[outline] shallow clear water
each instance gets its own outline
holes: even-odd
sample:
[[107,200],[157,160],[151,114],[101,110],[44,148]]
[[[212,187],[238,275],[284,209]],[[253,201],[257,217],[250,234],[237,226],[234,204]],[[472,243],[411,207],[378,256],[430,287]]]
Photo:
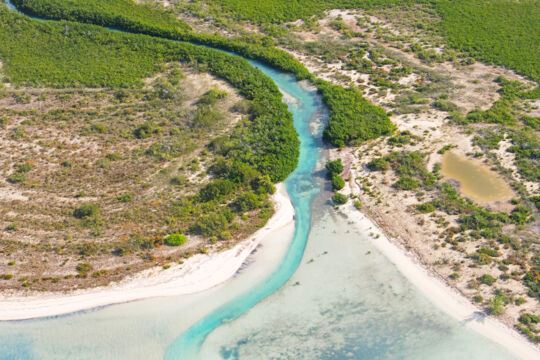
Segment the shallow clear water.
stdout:
[[246,267],[229,282],[205,292],[188,296],[154,299],[118,305],[56,318],[14,322],[0,322],[0,359],[185,359],[190,357],[203,359],[512,359],[507,351],[470,330],[441,311],[401,275],[393,265],[372,246],[365,234],[358,233],[346,220],[335,215],[328,203],[329,193],[323,191],[312,204],[313,197],[319,193],[324,171],[316,170],[315,166],[320,157],[320,127],[316,114],[324,111],[314,92],[302,88],[290,77],[254,63],[272,77],[279,86],[297,100],[290,106],[302,143],[300,166],[287,181],[287,187],[296,209],[297,227],[293,241],[268,242],[249,258],[250,265]]
[[365,234],[361,234],[343,218],[336,215],[320,200],[316,205],[323,215],[314,222],[308,244],[302,264],[285,286],[237,320],[220,327],[208,337],[201,350],[201,359],[507,359],[512,358],[505,349],[488,341],[443,313],[400,274],[391,263],[374,248]]
[[486,165],[466,158],[458,155],[452,152],[447,152],[442,159],[441,173],[447,178],[458,181],[460,185],[460,192],[464,195],[474,200],[482,203],[509,200],[514,194],[506,182],[502,179],[500,175],[493,171]]

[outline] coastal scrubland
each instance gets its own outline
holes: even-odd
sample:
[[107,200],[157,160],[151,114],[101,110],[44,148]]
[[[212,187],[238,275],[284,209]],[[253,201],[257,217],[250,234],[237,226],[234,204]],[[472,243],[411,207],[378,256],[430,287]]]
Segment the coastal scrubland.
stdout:
[[[156,37],[207,45],[235,52],[314,82],[331,112],[324,136],[333,149],[327,169],[335,206],[351,202],[439,277],[488,312],[538,342],[538,331],[540,260],[538,239],[539,189],[538,159],[539,79],[539,10],[535,1],[415,1],[411,0],[335,1],[252,1],[244,0],[143,2],[139,3],[101,1],[100,6],[81,1],[13,0],[18,6],[40,17],[96,24],[147,35],[102,33],[98,28],[64,21],[38,25],[11,14],[1,21],[34,29],[33,37],[40,36],[39,26],[66,42],[77,33],[77,41],[69,46],[80,46],[87,59],[94,51],[87,39],[99,36],[120,48],[123,60],[133,57],[135,72],[125,85],[106,81],[123,78],[121,65],[117,76],[92,79],[64,79],[74,63],[66,56],[54,57],[45,51],[38,54],[62,71],[33,71],[9,56],[27,56],[17,38],[3,37],[16,51],[0,52],[5,82],[21,86],[56,86],[125,87],[149,91],[144,79],[158,75],[166,78],[171,61],[186,61],[190,67],[225,79],[245,100],[229,113],[242,118],[227,137],[218,136],[204,148],[210,160],[202,166],[209,177],[188,200],[178,200],[179,212],[203,220],[208,224],[170,230],[207,236],[208,241],[221,241],[254,210],[269,216],[265,195],[271,192],[271,181],[280,181],[294,168],[297,142],[287,111],[276,103],[282,99],[274,85],[238,59],[231,68],[223,55],[181,43],[167,42]],[[511,200],[477,204],[460,193],[459,184],[440,175],[442,155],[449,150],[485,165],[508,183],[515,195]],[[262,124],[270,126],[278,119],[286,119],[280,140],[289,145],[282,149],[278,141],[269,141],[257,124],[267,116],[271,118]],[[11,165],[11,186],[26,186],[34,165],[20,161]],[[255,147],[261,142],[272,156],[244,156],[240,151],[244,137]],[[146,139],[163,136],[167,126],[152,123],[138,132]],[[217,108],[224,100],[219,98],[222,86],[208,95],[200,94],[199,104],[208,96]],[[82,258],[77,271],[89,274],[92,264]],[[214,210],[217,203],[236,217],[232,220]],[[248,72],[253,87],[247,87],[239,68]],[[102,210],[89,205],[82,213],[96,214]],[[5,232],[16,231],[18,223],[7,223]],[[193,207],[211,212],[208,216],[192,211]],[[148,62],[144,51],[159,55]],[[7,281],[16,282],[4,266]],[[270,106],[262,100],[262,94],[271,98]],[[130,195],[113,195],[131,202]],[[124,5],[137,10],[121,11]],[[9,34],[9,26],[0,30]],[[241,159],[240,166],[231,159]]]
[[[3,177],[2,201],[6,203],[2,227],[2,286],[38,289],[63,289],[92,284],[102,284],[134,270],[168,261],[178,261],[194,252],[204,252],[215,244],[222,247],[262,226],[274,211],[268,197],[274,190],[273,183],[284,179],[297,165],[298,141],[290,114],[273,82],[244,60],[212,49],[135,34],[112,32],[97,26],[65,22],[37,22],[2,7],[0,32],[3,81],[2,89]],[[169,233],[189,235],[191,240],[175,251],[160,249]],[[212,78],[204,80],[202,73],[209,73],[227,81],[221,84]],[[118,266],[117,257],[126,257],[126,265]]]

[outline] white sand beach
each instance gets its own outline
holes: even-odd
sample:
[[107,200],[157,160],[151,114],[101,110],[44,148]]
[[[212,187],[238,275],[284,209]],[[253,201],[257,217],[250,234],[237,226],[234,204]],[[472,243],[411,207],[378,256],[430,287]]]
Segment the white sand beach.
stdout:
[[165,270],[161,267],[157,267],[143,271],[118,283],[113,283],[108,286],[74,291],[67,293],[36,293],[24,296],[19,293],[5,294],[0,294],[0,320],[20,320],[61,315],[102,306],[156,297],[182,295],[200,292],[216,286],[226,281],[232,277],[261,242],[271,244],[272,239],[287,237],[291,239],[294,231],[294,209],[285,188],[284,184],[278,184],[276,193],[272,196],[276,212],[266,225],[248,239],[227,250],[207,255],[199,254],[187,259],[184,264],[176,264]]

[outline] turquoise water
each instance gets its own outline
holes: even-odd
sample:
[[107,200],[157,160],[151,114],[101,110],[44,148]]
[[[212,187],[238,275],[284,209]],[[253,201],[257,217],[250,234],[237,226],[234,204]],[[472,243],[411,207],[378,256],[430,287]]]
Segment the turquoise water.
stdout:
[[315,139],[320,137],[320,133],[313,135],[310,128],[311,119],[318,113],[319,104],[313,90],[309,91],[302,87],[292,76],[283,74],[260,63],[251,61],[253,65],[257,67],[274,80],[281,90],[295,98],[296,102],[289,107],[293,114],[295,126],[299,135],[301,143],[299,165],[285,182],[295,210],[295,231],[293,239],[285,256],[276,271],[267,279],[263,283],[257,284],[244,295],[221,307],[207,316],[184,333],[171,345],[167,351],[165,359],[198,359],[198,351],[206,336],[213,330],[222,324],[236,318],[281,287],[292,275],[300,263],[311,226],[311,214],[310,207],[312,199],[319,191],[314,180],[314,170],[319,157],[320,146]]
[[298,169],[285,181],[296,211],[296,228],[294,238],[283,251],[273,251],[274,246],[270,241],[251,256],[246,267],[230,281],[213,289],[194,295],[147,300],[107,307],[60,317],[16,322],[0,322],[0,359],[305,359],[512,359],[511,355],[504,349],[470,330],[465,325],[448,316],[402,276],[392,264],[372,246],[366,234],[358,233],[345,218],[336,215],[328,203],[330,194],[323,189],[322,171],[317,163],[323,153],[320,142],[321,116],[325,111],[314,91],[302,87],[292,77],[252,62],[274,80],[279,87],[295,99],[289,104],[301,142],[301,156]]

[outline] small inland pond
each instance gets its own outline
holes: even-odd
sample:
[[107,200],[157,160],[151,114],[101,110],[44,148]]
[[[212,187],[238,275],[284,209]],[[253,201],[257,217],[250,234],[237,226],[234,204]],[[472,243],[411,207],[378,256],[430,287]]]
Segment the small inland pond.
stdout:
[[468,159],[453,152],[448,152],[443,155],[442,161],[441,174],[446,178],[459,182],[459,190],[465,196],[479,203],[484,204],[496,202],[508,201],[513,197],[513,193],[508,185],[500,175],[488,168],[488,166],[477,161]]

